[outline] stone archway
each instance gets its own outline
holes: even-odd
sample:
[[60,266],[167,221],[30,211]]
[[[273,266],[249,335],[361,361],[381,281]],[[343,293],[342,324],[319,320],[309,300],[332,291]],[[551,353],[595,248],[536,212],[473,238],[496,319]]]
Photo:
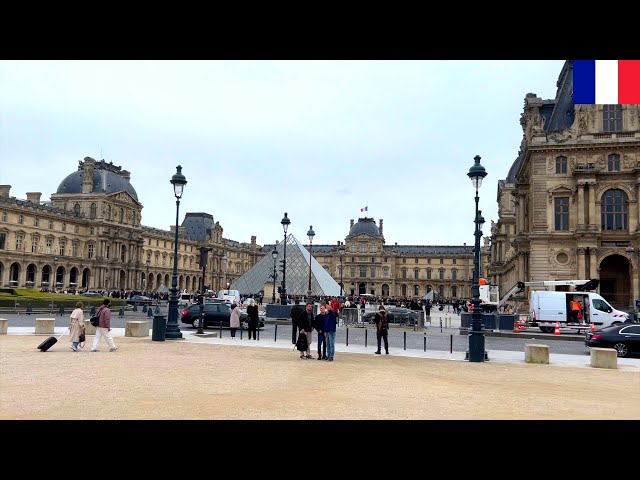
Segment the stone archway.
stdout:
[[83,271],[82,276],[81,287],[85,289],[88,289],[90,284],[91,274],[89,269],[87,268],[86,267]]
[[124,270],[121,270],[119,276],[119,288],[120,290],[124,290],[127,288],[126,285],[126,274]]
[[19,263],[15,262],[10,265],[9,280],[9,284],[14,287],[18,286],[19,276],[21,268]]
[[385,297],[389,296],[389,285],[385,283],[385,284],[382,285],[382,296],[386,296]]
[[633,306],[633,301],[631,287],[631,266],[629,261],[625,256],[615,254],[606,257],[601,261],[599,269],[599,275],[600,283],[599,287],[600,295],[610,303],[615,308],[626,311],[628,308]]
[[367,293],[366,288],[366,283],[361,282],[361,283],[358,284],[358,294],[360,295],[365,294]]

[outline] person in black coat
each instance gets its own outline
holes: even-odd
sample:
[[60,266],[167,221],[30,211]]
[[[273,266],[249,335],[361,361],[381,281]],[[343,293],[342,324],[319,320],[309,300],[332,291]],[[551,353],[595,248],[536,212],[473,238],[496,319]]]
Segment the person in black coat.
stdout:
[[249,301],[249,306],[247,307],[248,325],[248,340],[252,339],[256,340],[256,334],[259,323],[259,312],[255,300],[251,299]]
[[325,341],[324,330],[325,323],[327,320],[327,308],[324,304],[320,306],[320,313],[315,317],[314,322],[314,328],[317,332],[318,342],[318,360],[327,359],[327,346]]
[[376,354],[381,354],[381,341],[383,338],[386,354],[389,354],[388,341],[388,325],[389,327],[388,319],[385,308],[381,305],[378,312],[375,317],[375,322],[377,330],[377,351],[373,352]]
[[299,334],[304,334],[307,338],[307,348],[306,352],[300,352],[300,358],[312,359],[312,357],[310,353],[311,349],[312,335],[314,320],[315,320],[313,313],[313,304],[309,302],[306,305],[305,310],[299,315],[298,320],[298,326]]
[[295,346],[298,332],[298,319],[300,315],[304,312],[304,308],[299,304],[299,299],[295,298],[295,303],[290,312],[290,317],[292,321],[292,342]]

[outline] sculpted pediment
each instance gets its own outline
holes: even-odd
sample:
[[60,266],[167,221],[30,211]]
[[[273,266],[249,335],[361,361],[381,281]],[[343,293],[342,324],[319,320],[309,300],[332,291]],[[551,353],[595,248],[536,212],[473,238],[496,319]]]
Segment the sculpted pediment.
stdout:
[[124,191],[117,192],[108,196],[109,199],[118,201],[118,202],[133,206],[139,206],[139,202],[136,201],[128,192],[123,190]]

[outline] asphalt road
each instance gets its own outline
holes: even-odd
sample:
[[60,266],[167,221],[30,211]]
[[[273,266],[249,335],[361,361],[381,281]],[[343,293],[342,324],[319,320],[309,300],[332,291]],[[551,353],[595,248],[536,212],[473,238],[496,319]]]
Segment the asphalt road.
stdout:
[[[426,350],[467,352],[469,341],[467,334],[461,334],[455,323],[450,328],[440,327],[439,320],[429,325],[423,333],[412,328],[392,327],[388,335],[390,349],[416,349],[424,350],[426,341]],[[590,353],[581,340],[575,336],[566,336],[567,340],[559,339],[553,335],[534,332],[535,338],[514,335],[496,336],[485,335],[485,350],[524,351],[527,342],[548,345],[551,354],[570,354],[586,356]],[[339,326],[336,335],[336,344],[366,344],[373,352],[377,346],[375,327],[349,327]],[[35,326],[35,317],[56,317],[55,327],[63,327],[68,325],[68,311],[62,316],[58,314],[18,314],[0,311],[0,318],[8,319],[9,327],[24,327]],[[290,325],[278,324],[266,324],[259,332],[260,337],[278,341],[291,342],[292,330]],[[153,320],[146,313],[126,311],[124,317],[119,317],[119,310],[112,310],[112,328],[124,328],[127,320],[132,319],[140,320],[145,319]],[[192,325],[182,324],[179,317],[178,322],[181,330],[192,331]],[[317,346],[317,335],[314,331],[312,348],[315,352]],[[222,337],[230,335],[229,329],[222,329]],[[161,313],[166,316],[166,307],[161,309]],[[206,331],[219,331],[219,329],[206,328]]]

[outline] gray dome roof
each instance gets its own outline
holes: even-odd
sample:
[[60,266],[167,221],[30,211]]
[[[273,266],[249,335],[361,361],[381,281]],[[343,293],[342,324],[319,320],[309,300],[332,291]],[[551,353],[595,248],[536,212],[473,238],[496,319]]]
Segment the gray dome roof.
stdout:
[[[108,170],[95,168],[93,176],[93,193],[113,193],[124,190],[128,192],[137,201],[138,197],[134,188],[128,180],[119,174]],[[77,194],[82,193],[82,181],[85,170],[79,169],[65,178],[60,184],[56,193],[61,194]]]
[[379,229],[375,222],[374,218],[359,218],[357,223],[352,226],[349,232],[348,236],[363,234],[367,234],[373,236],[381,236]]

